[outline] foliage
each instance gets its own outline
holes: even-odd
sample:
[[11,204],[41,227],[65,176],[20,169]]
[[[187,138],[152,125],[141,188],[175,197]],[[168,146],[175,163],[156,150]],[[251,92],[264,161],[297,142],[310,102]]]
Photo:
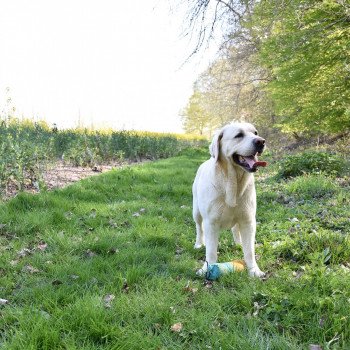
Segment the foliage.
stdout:
[[2,121],[0,125],[0,186],[1,190],[6,192],[12,187],[22,190],[27,186],[31,186],[38,187],[40,182],[40,176],[50,158],[50,154],[52,154],[52,139],[46,139],[46,133],[49,132],[45,127],[45,125],[29,123],[28,121],[20,122],[16,119],[12,119],[7,122]]
[[327,175],[332,175],[339,176],[349,171],[350,167],[349,161],[338,155],[327,152],[311,151],[310,150],[298,154],[288,155],[279,160],[279,166],[278,177],[286,178],[293,177],[305,174],[321,173],[321,172]]
[[327,0],[253,1],[213,1],[190,0],[188,4],[192,33],[196,32],[193,27],[197,24],[199,38],[197,46],[203,43],[203,37],[215,37],[213,31],[217,28],[221,29],[223,43],[220,58],[213,64],[219,66],[223,63],[228,67],[227,71],[221,69],[221,75],[208,70],[209,82],[215,82],[219,76],[220,85],[210,84],[207,88],[211,96],[209,102],[213,108],[211,112],[213,125],[220,126],[221,121],[214,118],[222,116],[222,106],[229,106],[224,112],[225,120],[239,119],[243,116],[247,121],[251,121],[260,126],[274,126],[297,137],[327,134],[349,133],[350,127],[350,15],[350,6],[348,1]]
[[262,16],[271,26],[268,37],[262,38],[260,55],[265,66],[272,71],[274,78],[267,87],[275,103],[276,113],[281,116],[280,124],[287,132],[340,132],[350,128],[350,73],[349,69],[350,55],[349,3],[332,0],[319,1],[315,0],[293,1],[286,2],[281,0],[273,2],[267,1],[262,1],[257,5],[255,22],[260,21]]
[[266,73],[257,64],[255,56],[255,50],[251,44],[241,43],[239,47],[231,47],[226,56],[216,60],[205,72],[200,75],[194,85],[194,91],[185,110],[183,121],[184,129],[188,125],[192,126],[193,130],[198,130],[203,131],[210,136],[214,130],[234,120],[243,120],[255,123],[260,129],[266,127],[266,122],[271,123],[272,109],[271,103],[267,97],[265,92],[258,88],[261,81],[265,80]]
[[[201,266],[204,250],[194,250],[195,229],[191,214],[191,184],[199,164],[208,157],[208,152],[190,150],[177,157],[109,172],[80,182],[61,190],[33,195],[24,193],[0,206],[0,297],[8,302],[0,305],[0,346],[5,349],[242,349],[308,349],[312,343],[323,349],[347,349],[350,342],[349,317],[350,251],[348,209],[350,202],[349,182],[334,181],[331,192],[311,196],[303,182],[311,182],[310,177],[302,175],[297,179],[275,182],[273,165],[260,170],[257,174],[257,254],[260,258],[259,264],[269,275],[265,281],[249,278],[247,272],[227,275],[210,285],[195,276],[195,270]],[[242,248],[233,245],[231,232],[221,232],[219,252],[220,262],[242,258]],[[329,179],[320,173],[319,177],[325,184]]]
[[200,135],[207,134],[211,135],[212,129],[212,122],[213,116],[211,116],[206,108],[206,99],[204,94],[197,89],[192,95],[189,100],[188,104],[182,113],[182,117],[183,127],[185,131],[192,134],[196,133]]
[[133,161],[139,161],[143,159],[157,159],[164,158],[178,154],[181,150],[194,145],[206,144],[206,140],[195,136],[129,131],[96,131],[85,129],[59,130],[50,128],[43,122],[33,122],[29,120],[20,120],[13,117],[2,121],[0,125],[0,188],[2,192],[7,192],[11,186],[21,190],[29,186],[39,187],[42,173],[49,164],[61,160],[65,163],[76,166],[94,166],[102,163],[117,161],[125,159]]

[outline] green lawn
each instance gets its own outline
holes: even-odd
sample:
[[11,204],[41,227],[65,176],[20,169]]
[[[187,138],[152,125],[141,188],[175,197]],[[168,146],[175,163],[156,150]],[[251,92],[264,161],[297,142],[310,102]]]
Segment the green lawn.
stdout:
[[[350,260],[349,181],[317,175],[305,175],[289,180],[275,180],[276,164],[260,170],[256,180],[258,201],[257,251],[260,267],[269,273],[266,280],[249,278],[246,272],[228,275],[209,285],[195,275],[195,270],[201,266],[204,250],[194,250],[195,230],[191,215],[191,186],[197,167],[207,156],[207,152],[193,150],[178,157],[117,170],[84,180],[64,189],[38,195],[22,194],[0,206],[0,297],[9,301],[0,306],[0,349],[243,349],[309,349],[310,344],[321,345],[323,349],[350,349]],[[230,232],[222,232],[219,261],[243,258],[241,249],[233,245]],[[177,331],[171,328],[178,323]]]

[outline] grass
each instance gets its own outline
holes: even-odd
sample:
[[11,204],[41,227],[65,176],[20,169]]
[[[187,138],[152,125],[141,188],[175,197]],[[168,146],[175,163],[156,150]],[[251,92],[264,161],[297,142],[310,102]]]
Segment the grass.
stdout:
[[[207,156],[206,152],[188,151],[177,157],[114,171],[84,180],[64,189],[38,195],[21,194],[0,207],[0,297],[9,301],[0,307],[0,349],[147,349],[308,349],[310,344],[318,344],[324,349],[350,349],[349,317],[350,313],[350,247],[349,238],[350,224],[348,212],[350,197],[348,179],[339,180],[321,175],[304,175],[288,180],[276,180],[276,169],[273,165],[260,171],[257,180],[258,210],[257,254],[261,268],[269,273],[265,281],[248,277],[246,272],[228,275],[208,286],[195,275],[205,251],[193,249],[195,235],[191,212],[191,184],[198,166]],[[241,249],[233,245],[230,232],[222,232],[219,261],[242,258]],[[171,326],[181,322],[179,332],[172,331]]]

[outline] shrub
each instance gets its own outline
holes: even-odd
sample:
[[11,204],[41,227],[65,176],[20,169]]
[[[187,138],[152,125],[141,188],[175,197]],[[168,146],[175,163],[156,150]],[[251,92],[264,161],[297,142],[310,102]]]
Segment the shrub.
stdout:
[[284,158],[280,161],[280,167],[277,176],[281,178],[295,177],[304,174],[312,174],[323,173],[327,175],[332,175],[339,176],[349,168],[349,162],[345,160],[341,157],[336,154],[314,151],[306,151],[299,154],[293,155],[289,155]]

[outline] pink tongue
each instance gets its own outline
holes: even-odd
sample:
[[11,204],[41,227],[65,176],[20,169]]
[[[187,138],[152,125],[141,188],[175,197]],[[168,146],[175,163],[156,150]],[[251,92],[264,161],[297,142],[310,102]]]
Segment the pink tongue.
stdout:
[[267,164],[267,162],[263,161],[255,161],[255,157],[251,156],[252,157],[245,157],[245,161],[249,164],[250,168],[255,168],[259,166],[265,167]]
[[260,166],[265,167],[267,166],[267,162],[263,161],[257,161],[254,166],[256,167]]

